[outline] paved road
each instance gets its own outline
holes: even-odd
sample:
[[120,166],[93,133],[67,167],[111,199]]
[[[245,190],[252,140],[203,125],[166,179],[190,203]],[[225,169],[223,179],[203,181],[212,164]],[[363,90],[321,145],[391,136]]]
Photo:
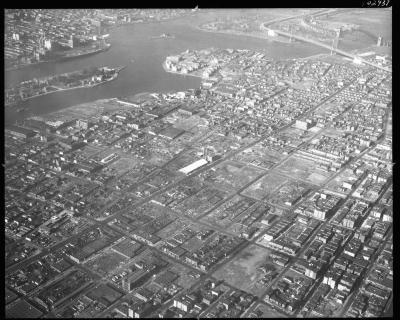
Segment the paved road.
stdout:
[[[149,200],[179,184],[184,180],[196,176],[200,173],[212,168],[226,160],[231,158],[246,149],[258,143],[267,137],[273,133],[264,134],[258,139],[251,143],[232,151],[224,156],[220,159],[205,166],[195,171],[187,176],[181,178],[165,187],[160,189],[148,197],[139,200],[134,206],[139,206],[149,201]],[[39,254],[26,259],[6,269],[8,274],[22,267],[27,265],[40,257],[56,250],[63,246],[73,238],[77,238],[82,234],[99,227],[105,225],[120,215],[122,211],[102,221],[96,221],[94,225],[78,234],[68,239],[66,239],[44,250]],[[238,246],[230,256],[222,262],[213,267],[207,274],[202,276],[196,283],[199,283],[204,280],[204,277],[207,277],[234,258],[236,253],[242,250],[251,243],[248,241],[244,241],[242,245]],[[306,112],[297,118],[301,118],[306,116],[315,110],[320,106],[338,94],[353,82],[352,80],[350,83],[343,87],[332,95],[326,98]],[[284,130],[295,124],[296,119],[273,132],[276,133]],[[269,285],[272,286],[283,273],[287,271],[290,265],[283,269],[279,276]],[[238,192],[243,190],[255,181],[255,179],[240,189]],[[263,175],[256,178],[256,180],[262,177]],[[249,314],[252,311],[248,311]]]
[[[346,313],[357,295],[358,292],[364,281],[364,280],[375,266],[375,262],[377,258],[378,258],[384,247],[388,242],[388,237],[385,237],[387,238],[383,241],[382,241],[380,245],[371,257],[370,262],[364,274],[365,275],[363,281],[360,281],[353,289],[353,293],[348,298],[344,306],[339,315],[339,317],[343,317]],[[380,200],[390,186],[390,184],[388,184],[385,188],[385,189],[381,194],[376,201],[372,203],[370,207],[365,216],[366,217],[367,217],[369,213]],[[387,235],[389,235],[391,227],[390,227],[387,233]]]
[[336,9],[323,9],[311,13],[301,14],[288,17],[286,17],[274,19],[264,23],[265,26],[269,25],[274,23],[281,22],[293,19],[300,18],[308,16],[312,16],[321,15],[332,12],[336,11]]
[[[371,146],[367,148],[350,162],[345,165],[337,172],[324,182],[319,188],[321,190],[326,186],[334,179],[349,167],[350,163],[351,163],[359,159],[374,148],[376,144],[377,144],[385,138],[383,137],[377,141]],[[326,220],[317,227],[310,236],[306,243],[302,247],[295,257],[300,257],[304,251],[308,248],[308,246],[312,241],[321,229],[329,223],[335,215],[333,215],[328,219]],[[276,278],[268,285],[265,293],[261,296],[259,300],[263,302],[267,292],[269,288],[271,288],[290,268],[297,259],[292,258],[290,262],[287,266],[283,268]],[[353,191],[349,194],[339,203],[338,207],[350,198],[359,185],[363,181],[359,180]],[[329,122],[330,124],[334,121],[344,113],[347,112],[348,108],[340,114]],[[308,295],[311,297],[312,294],[319,284],[315,285]],[[248,310],[246,314],[253,312],[256,306],[254,306]],[[305,199],[301,202],[297,203],[293,210],[301,204]],[[300,307],[296,314],[302,309]],[[382,197],[384,192],[379,196]],[[307,301],[307,299],[304,300]]]
[[[243,146],[226,154],[226,155],[217,160],[206,165],[188,175],[176,180],[175,182],[169,184],[165,187],[160,189],[149,196],[139,200],[135,205],[137,207],[147,202],[156,196],[178,185],[185,180],[193,177],[211,168],[216,166],[224,161],[233,157],[246,149],[255,145],[263,140],[270,135],[284,130],[294,125],[297,119],[305,117],[309,115],[319,107],[334,97],[353,83],[357,79],[354,79],[330,96],[324,99],[316,105],[306,112],[302,114],[294,120],[271,133],[264,133],[260,138],[249,144]],[[38,254],[30,257],[11,266],[5,269],[7,274],[25,266],[34,261],[38,258],[43,256],[60,248],[70,241],[70,239],[66,239],[44,250]],[[104,225],[116,218],[123,213],[124,209],[111,216],[101,221],[95,220],[95,224],[87,229],[72,237],[72,238],[76,238],[82,234],[90,231],[102,225]],[[140,180],[143,181],[153,173],[152,171],[147,177]]]

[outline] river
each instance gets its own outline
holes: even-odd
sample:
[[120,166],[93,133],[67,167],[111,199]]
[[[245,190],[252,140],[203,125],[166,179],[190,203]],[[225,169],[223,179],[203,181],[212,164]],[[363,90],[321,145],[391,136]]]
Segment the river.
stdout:
[[[16,112],[17,108],[5,107],[5,125],[10,124],[29,116],[45,114],[74,105],[99,99],[131,95],[142,92],[160,92],[179,91],[199,87],[200,79],[193,77],[186,77],[165,72],[162,66],[165,56],[177,54],[188,49],[195,50],[209,47],[247,49],[263,51],[272,59],[280,59],[304,57],[327,52],[325,49],[303,43],[284,44],[251,37],[203,32],[195,27],[206,19],[212,19],[209,14],[200,14],[164,22],[148,23],[129,25],[113,28],[110,32],[109,42],[113,45],[110,50],[95,55],[73,60],[27,67],[23,69],[5,72],[5,83],[7,87],[24,80],[78,70],[91,66],[107,66],[128,65],[115,80],[93,88],[86,88],[54,93],[29,100],[18,106],[26,108],[26,111]],[[151,37],[160,35],[167,32],[176,38],[160,39],[151,39]]]

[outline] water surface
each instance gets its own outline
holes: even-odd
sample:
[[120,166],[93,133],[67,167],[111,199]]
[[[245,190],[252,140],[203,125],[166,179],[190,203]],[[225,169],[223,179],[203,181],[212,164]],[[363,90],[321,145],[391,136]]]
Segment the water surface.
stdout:
[[[211,47],[220,48],[227,48],[248,49],[264,51],[268,57],[275,59],[297,58],[327,52],[325,49],[303,43],[285,44],[252,37],[204,32],[195,27],[206,19],[212,19],[211,15],[199,15],[164,22],[129,25],[115,28],[110,31],[110,42],[112,46],[110,50],[95,55],[62,62],[43,64],[39,66],[33,66],[5,73],[5,86],[10,86],[28,79],[79,70],[91,66],[107,66],[127,65],[116,80],[93,88],[87,88],[55,93],[25,101],[21,106],[27,109],[22,112],[16,112],[16,108],[5,108],[5,123],[10,124],[27,116],[44,114],[74,105],[99,99],[130,95],[142,92],[164,92],[185,90],[198,87],[200,83],[200,79],[188,76],[182,76],[165,72],[161,65],[167,55],[177,54],[188,49],[194,50]],[[159,35],[163,33],[173,34],[176,38],[162,39],[151,39],[151,37]]]

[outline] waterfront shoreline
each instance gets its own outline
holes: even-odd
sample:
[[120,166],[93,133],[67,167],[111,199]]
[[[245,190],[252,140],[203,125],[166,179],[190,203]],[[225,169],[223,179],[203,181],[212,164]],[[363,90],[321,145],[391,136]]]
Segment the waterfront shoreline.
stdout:
[[[53,86],[51,87],[56,88],[57,88],[57,90],[43,93],[29,97],[15,104],[11,103],[9,104],[5,104],[5,107],[10,107],[14,108],[29,100],[35,99],[35,98],[59,92],[68,91],[78,89],[87,89],[95,87],[112,81],[118,78],[119,72],[125,67],[121,67],[119,71],[117,71],[116,75],[109,79],[103,81],[99,83],[96,83],[92,85],[86,85],[78,86],[70,88],[60,88]],[[60,75],[64,75],[66,74],[62,74]]]
[[[190,88],[198,88],[203,77],[191,74],[185,74],[159,68],[167,56],[183,51],[189,48],[195,49],[197,45],[185,44],[185,37],[181,37],[182,24],[187,26],[187,32],[197,44],[197,36],[203,44],[202,48],[214,47],[235,48],[247,48],[247,40],[258,39],[254,37],[250,38],[233,37],[222,34],[217,41],[209,41],[207,35],[194,27],[199,23],[192,23],[185,17],[180,17],[176,19],[179,23],[169,21],[149,22],[144,24],[152,26],[151,31],[146,32],[146,37],[142,37],[143,23],[132,25],[126,25],[122,28],[115,28],[110,35],[114,49],[103,55],[94,55],[87,59],[76,59],[78,66],[84,68],[85,64],[98,65],[111,64],[116,60],[120,65],[127,64],[127,57],[135,57],[135,67],[130,67],[115,80],[121,85],[123,89],[116,89],[114,85],[105,86],[101,89],[68,91],[63,93],[38,97],[21,104],[28,112],[17,113],[16,108],[6,107],[6,122],[14,123],[16,119],[21,120],[29,113],[38,114],[44,114],[73,105],[80,102],[92,101],[106,96],[105,92],[114,92],[106,97],[115,97],[129,95],[138,92],[165,92],[185,90],[187,86],[186,82],[191,83]],[[159,46],[158,41],[149,39],[153,34],[167,33],[175,35],[175,39],[170,39],[172,44],[180,49],[169,49],[161,45],[162,57],[157,63],[158,67],[152,69],[152,65],[147,65],[151,70],[152,77],[142,82],[136,79],[143,76],[142,64],[147,62],[147,54],[138,49],[133,56],[125,47],[125,41],[127,46],[147,45],[151,48]],[[10,83],[14,82],[13,78],[19,82],[33,78],[47,76],[50,72],[59,71],[63,72],[73,70],[74,62],[60,62],[42,73],[36,70],[43,67],[29,68],[23,69],[6,75]],[[269,50],[270,47],[278,47],[278,51],[284,51],[278,57],[285,58],[288,46],[278,42],[264,41],[260,44],[257,40],[252,49],[262,51]],[[275,57],[274,48],[271,49],[271,58]],[[317,50],[306,50],[310,55]],[[175,74],[181,77],[170,77],[169,74]],[[54,64],[45,64],[42,69],[47,69],[47,65]],[[146,82],[148,88],[141,84]],[[135,40],[131,41],[131,33]],[[158,79],[164,79],[161,84]],[[120,58],[120,51],[124,53]],[[287,48],[280,49],[283,45]],[[185,78],[186,75],[192,78]],[[120,83],[120,79],[125,82]]]
[[58,58],[42,61],[40,61],[32,63],[23,64],[6,68],[5,67],[5,72],[10,72],[20,70],[29,67],[33,67],[38,66],[44,64],[54,63],[71,60],[73,59],[77,59],[91,55],[94,55],[108,50],[111,48],[111,44],[106,44],[108,45],[104,48],[98,49],[92,52],[88,52],[80,54],[81,55],[71,56],[62,56]]
[[[195,14],[195,12],[191,12],[191,13],[180,16],[175,17],[162,20],[147,21],[137,22],[124,23],[122,24],[112,26],[109,30],[111,31],[118,28],[137,25],[144,24],[161,23],[179,20]],[[33,67],[42,64],[60,62],[64,60],[65,58],[60,58],[58,59],[51,60],[45,61],[41,61],[33,63],[22,64],[17,66],[13,66],[8,68],[5,68],[5,72],[10,72],[20,70],[29,67]],[[96,52],[95,54],[100,53],[102,52],[100,50],[100,52]],[[80,58],[78,55],[76,58]],[[70,58],[65,59],[67,60]]]
[[203,77],[198,75],[190,74],[186,74],[176,71],[169,70],[166,66],[165,61],[162,64],[162,66],[165,72],[166,72],[179,75],[182,76],[190,76],[198,78],[203,79]]
[[8,67],[10,68],[5,68],[5,72],[10,72],[20,70],[29,67],[37,66],[43,64],[55,62],[58,62],[55,60],[43,61],[32,63],[24,64],[16,66]]
[[223,34],[228,35],[239,36],[252,37],[250,38],[262,39],[273,42],[277,42],[285,44],[291,44],[291,42],[280,40],[275,38],[271,38],[271,37],[254,34],[248,34],[240,32],[235,31],[229,32],[231,31],[217,31],[204,29],[199,26],[197,26],[194,28],[200,31],[211,33]]
[[[120,99],[119,97],[112,97],[110,98],[105,98],[93,100],[93,101],[76,104],[68,107],[50,112],[45,114],[39,115],[32,115],[25,118],[29,120],[31,119],[43,121],[47,121],[51,119],[61,120],[65,115],[66,112],[70,112],[76,115],[80,112],[76,110],[84,106],[89,106],[94,109],[98,109],[98,104],[106,103]],[[132,100],[137,102],[144,97],[145,97],[158,92],[141,92],[133,95]]]

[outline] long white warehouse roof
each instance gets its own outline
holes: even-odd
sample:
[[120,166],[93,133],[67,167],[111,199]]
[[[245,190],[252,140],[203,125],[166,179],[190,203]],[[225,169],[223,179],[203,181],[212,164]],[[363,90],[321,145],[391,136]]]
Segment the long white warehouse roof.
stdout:
[[208,163],[207,160],[203,159],[200,159],[189,165],[185,167],[180,169],[179,172],[181,172],[185,174],[189,174],[191,172],[204,165]]

